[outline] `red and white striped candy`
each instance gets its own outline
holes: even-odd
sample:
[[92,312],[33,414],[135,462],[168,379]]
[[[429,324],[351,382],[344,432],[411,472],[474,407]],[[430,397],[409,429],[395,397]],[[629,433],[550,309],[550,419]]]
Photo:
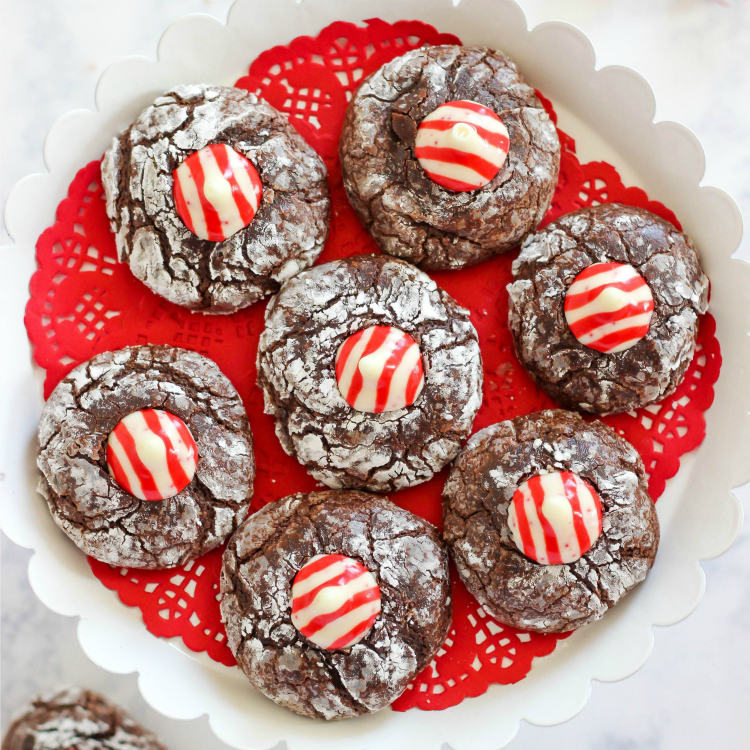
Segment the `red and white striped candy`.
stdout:
[[255,216],[262,197],[262,184],[257,171],[251,162],[226,144],[211,144],[190,155],[173,172],[175,201],[177,213],[190,231],[202,240],[223,241],[249,224]]
[[415,154],[422,168],[433,181],[445,188],[459,192],[476,190],[488,184],[497,174],[506,160],[509,148],[509,134],[501,119],[490,109],[472,101],[460,100],[445,103],[439,106],[424,119],[418,128],[415,145]]
[[158,501],[174,496],[190,484],[194,476],[198,459],[197,446],[185,423],[178,417],[163,410],[147,409],[127,414],[108,436],[107,459],[109,473],[122,488],[141,500]]
[[654,308],[653,296],[647,282],[631,265],[615,263],[597,263],[588,267],[581,272],[567,291],[564,307],[566,320],[572,333],[583,344],[602,353],[616,353],[632,347],[648,332]]
[[508,522],[515,544],[523,554],[543,565],[568,564],[576,561],[588,550],[602,533],[602,512],[600,499],[590,484],[572,472],[554,472],[535,476],[521,484],[514,494],[508,513]]
[[386,326],[372,326],[349,337],[339,348],[336,359],[336,374],[339,390],[346,401],[356,410],[371,413],[379,413],[401,409],[414,403],[424,387],[424,372],[419,346],[409,335],[394,327]]
[[367,635],[381,608],[380,590],[374,576],[359,562],[346,556],[335,554],[321,554],[310,559],[298,572],[292,585],[292,623],[302,635],[319,647],[330,650],[347,648],[359,642]]

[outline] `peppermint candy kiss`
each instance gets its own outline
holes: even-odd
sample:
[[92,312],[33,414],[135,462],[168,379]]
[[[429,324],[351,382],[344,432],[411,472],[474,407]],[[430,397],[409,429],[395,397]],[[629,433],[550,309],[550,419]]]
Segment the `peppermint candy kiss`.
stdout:
[[374,576],[359,562],[351,558],[336,554],[321,554],[310,559],[296,575],[292,587],[292,623],[302,635],[319,647],[330,650],[347,648],[359,642],[367,635],[381,608],[380,590]]
[[570,472],[553,472],[536,476],[521,484],[514,494],[508,513],[508,523],[515,544],[523,554],[543,565],[568,564],[576,561],[593,545],[602,533],[602,512],[600,499],[594,489],[577,475]]
[[255,216],[262,197],[262,184],[257,171],[249,160],[225,144],[211,144],[190,155],[173,173],[175,202],[177,213],[190,231],[202,240],[223,241],[249,224]]
[[459,192],[476,190],[488,184],[497,174],[507,158],[509,147],[509,134],[501,119],[491,110],[475,102],[463,100],[441,104],[424,119],[418,128],[415,145],[415,154],[422,168],[433,181],[445,188]]
[[380,413],[401,409],[414,403],[424,387],[424,372],[419,346],[409,335],[394,327],[386,326],[372,326],[349,337],[339,348],[335,365],[338,387],[345,400],[356,410],[371,413]]
[[122,488],[134,496],[142,500],[156,501],[166,499],[179,493],[193,480],[198,459],[197,446],[185,423],[178,417],[162,410],[146,409],[129,414],[121,421],[108,436],[107,459],[109,473]]
[[616,353],[630,348],[648,333],[654,308],[653,296],[647,283],[631,265],[615,263],[597,263],[588,267],[578,275],[566,294],[564,308],[566,320],[574,336],[584,345],[604,353]]

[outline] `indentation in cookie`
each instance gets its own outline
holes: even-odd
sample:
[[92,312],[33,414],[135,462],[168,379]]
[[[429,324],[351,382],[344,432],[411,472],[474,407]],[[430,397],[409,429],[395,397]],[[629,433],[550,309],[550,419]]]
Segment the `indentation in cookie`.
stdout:
[[424,388],[424,374],[420,350],[418,345],[411,336],[392,326],[372,326],[347,338],[339,348],[336,358],[336,374],[339,390],[347,402],[356,410],[372,413],[396,411],[412,405]]
[[629,264],[603,262],[591,265],[578,274],[566,294],[564,308],[566,321],[573,335],[583,344],[598,351],[611,354],[631,348],[648,333],[654,308],[654,300],[648,285],[641,275]]
[[123,489],[141,500],[162,500],[174,496],[190,484],[194,476],[198,459],[198,450],[190,431],[180,418],[163,410],[155,409],[144,409],[130,414],[123,418],[109,435],[107,442],[107,463],[110,474]]
[[508,523],[515,544],[523,554],[541,564],[548,565],[567,564],[577,561],[596,541],[602,532],[602,517],[601,502],[596,492],[590,484],[573,473],[568,471],[538,474],[523,482],[515,492],[508,511]]
[[254,218],[262,197],[262,183],[257,171],[250,161],[226,144],[211,144],[190,155],[173,172],[176,211],[191,232],[202,240],[219,241],[225,240],[249,224]]
[[490,109],[475,102],[458,100],[444,103],[424,118],[418,127],[415,145],[415,154],[421,166],[432,180],[443,187],[458,192],[472,191],[485,186],[496,176],[506,159],[509,148],[509,134],[501,119]]
[[344,555],[330,554],[320,554],[313,557],[302,567],[295,577],[292,586],[292,623],[299,632],[318,647],[330,650],[349,648],[365,638],[381,610],[381,598],[376,579],[368,569],[358,561]]

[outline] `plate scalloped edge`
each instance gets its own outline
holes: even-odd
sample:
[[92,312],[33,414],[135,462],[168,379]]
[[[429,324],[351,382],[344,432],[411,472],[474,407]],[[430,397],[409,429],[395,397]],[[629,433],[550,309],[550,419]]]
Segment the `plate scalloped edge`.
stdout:
[[[617,66],[596,70],[594,49],[582,31],[562,22],[545,23],[529,31],[523,12],[513,0],[464,0],[456,7],[448,0],[382,0],[368,5],[368,13],[390,21],[415,17],[472,43],[499,46],[518,62],[529,81],[599,134],[636,181],[644,182],[651,196],[673,209],[696,241],[712,283],[712,312],[716,318],[724,361],[715,403],[707,413],[707,438],[701,447],[688,457],[657,506],[662,524],[668,527],[655,568],[646,583],[605,618],[562,643],[551,656],[537,662],[527,678],[513,686],[493,686],[487,693],[443,712],[382,713],[332,725],[295,717],[253,691],[236,671],[183,652],[177,644],[149,635],[136,612],[125,608],[91,574],[82,555],[57,531],[42,502],[35,502],[34,432],[42,403],[39,373],[34,373],[22,318],[28,290],[17,279],[29,279],[35,268],[34,245],[80,164],[101,154],[110,138],[158,93],[177,82],[207,80],[231,84],[261,50],[317,30],[336,20],[363,21],[354,4],[345,0],[278,0],[274,4],[237,0],[225,25],[206,15],[185,16],[168,28],[160,41],[157,62],[141,57],[122,58],[103,73],[96,91],[97,112],[77,110],[60,117],[45,140],[44,157],[50,174],[29,176],[16,185],[5,207],[6,224],[16,246],[3,248],[6,273],[0,281],[0,319],[5,324],[8,364],[0,377],[0,412],[20,439],[0,445],[1,494],[0,525],[12,541],[36,551],[29,564],[29,581],[40,599],[57,613],[80,617],[78,636],[85,653],[97,664],[115,673],[139,672],[139,686],[145,699],[157,710],[174,718],[195,718],[207,712],[215,734],[237,748],[269,748],[285,738],[290,749],[439,747],[445,741],[455,750],[469,747],[495,750],[513,740],[521,719],[548,726],[571,719],[587,703],[592,680],[613,681],[629,676],[645,662],[653,645],[653,625],[670,625],[686,617],[702,598],[705,581],[699,561],[720,555],[734,542],[742,524],[742,508],[730,490],[750,480],[750,468],[742,462],[750,452],[750,367],[750,341],[745,321],[750,317],[750,265],[730,257],[741,241],[742,219],[733,199],[717,188],[700,186],[706,161],[698,139],[683,125],[653,121],[656,101],[648,83],[635,71]],[[482,721],[492,710],[493,722]],[[462,730],[472,725],[470,738]]]

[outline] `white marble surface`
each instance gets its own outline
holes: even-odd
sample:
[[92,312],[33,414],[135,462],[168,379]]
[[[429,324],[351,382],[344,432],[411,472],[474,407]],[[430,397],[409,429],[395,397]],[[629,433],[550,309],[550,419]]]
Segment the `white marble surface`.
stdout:
[[[705,563],[707,593],[698,610],[682,624],[656,631],[654,654],[636,675],[618,684],[595,684],[588,707],[568,724],[548,729],[523,724],[511,750],[533,750],[553,743],[557,750],[598,750],[719,748],[737,750],[750,747],[750,531],[746,527],[736,545],[723,557]],[[708,164],[705,183],[718,185],[734,195],[750,228],[750,1],[744,0],[520,0],[532,25],[560,19],[582,27],[597,49],[599,65],[625,64],[642,72],[656,92],[658,119],[673,119],[692,127],[704,144]],[[93,108],[95,82],[109,63],[127,54],[154,56],[161,30],[184,13],[205,12],[224,20],[231,2],[223,0],[0,0],[0,57],[2,81],[0,123],[0,188],[3,204],[14,182],[29,172],[44,171],[42,149],[45,134],[55,118],[72,108]],[[172,722],[152,711],[138,695],[135,675],[112,675],[91,664],[80,651],[75,635],[76,621],[50,613],[34,596],[25,577],[29,553],[2,538],[2,594],[2,731],[13,713],[36,692],[64,682],[79,682],[106,693],[159,733],[172,750],[226,750],[203,721]],[[738,491],[746,510],[750,509],[750,486]],[[739,255],[750,261],[750,239],[744,239]]]

